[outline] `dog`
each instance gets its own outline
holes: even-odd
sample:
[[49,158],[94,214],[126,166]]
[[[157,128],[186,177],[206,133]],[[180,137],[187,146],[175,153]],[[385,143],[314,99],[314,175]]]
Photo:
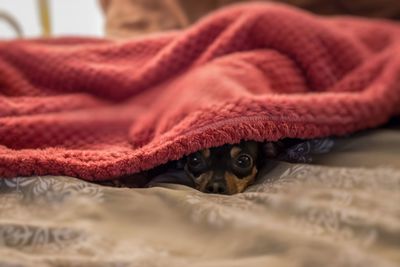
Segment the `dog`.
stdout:
[[206,148],[179,159],[156,167],[150,170],[137,174],[119,178],[114,180],[99,182],[98,183],[110,186],[135,188],[140,187],[151,187],[166,183],[183,185],[194,188],[205,193],[223,194],[230,195],[243,192],[249,186],[255,182],[259,173],[267,171],[272,168],[277,161],[281,161],[297,163],[304,163],[311,162],[311,154],[317,154],[326,153],[330,151],[334,143],[332,139],[326,138],[324,139],[315,139],[306,141],[299,139],[285,139],[273,142],[269,141],[262,142],[248,141],[243,141],[237,144],[227,144],[218,147]]
[[255,181],[259,166],[260,154],[260,144],[253,141],[242,141],[241,143],[232,145],[228,144],[218,147],[204,149],[194,153],[186,157],[184,165],[184,169],[186,173],[194,182],[195,188],[201,192],[230,195],[242,192]]

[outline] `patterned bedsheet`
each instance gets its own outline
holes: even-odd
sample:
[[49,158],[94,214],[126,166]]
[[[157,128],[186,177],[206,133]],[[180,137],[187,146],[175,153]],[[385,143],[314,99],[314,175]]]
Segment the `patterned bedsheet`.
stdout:
[[231,196],[204,194],[182,185],[165,184],[159,187],[136,189],[107,187],[89,183],[70,177],[20,177],[0,180],[0,266],[231,266],[396,266],[400,266],[400,164],[399,158],[400,138],[397,131],[382,130],[340,141],[332,152],[317,158],[314,164],[276,162],[264,170],[261,179],[244,193]]

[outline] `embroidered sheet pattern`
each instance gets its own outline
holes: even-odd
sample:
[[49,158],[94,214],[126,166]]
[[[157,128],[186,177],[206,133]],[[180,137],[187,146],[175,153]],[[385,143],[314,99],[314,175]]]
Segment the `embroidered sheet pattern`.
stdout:
[[278,163],[258,184],[252,186],[244,193],[233,196],[207,195],[183,186],[175,185],[145,189],[135,189],[104,187],[68,177],[37,177],[0,180],[0,266],[180,266],[189,264],[195,266],[264,266],[269,263],[275,266],[399,266],[400,210],[400,170],[392,168],[353,168],[329,167],[301,164]]

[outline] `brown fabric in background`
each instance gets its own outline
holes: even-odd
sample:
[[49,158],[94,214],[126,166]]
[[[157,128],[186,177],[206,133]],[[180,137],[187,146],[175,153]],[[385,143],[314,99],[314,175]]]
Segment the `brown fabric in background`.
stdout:
[[[237,3],[253,1],[251,0],[146,0],[99,0],[104,11],[106,20],[105,27],[107,37],[124,38],[134,37],[149,33],[183,28],[193,23],[208,13],[227,5]],[[273,2],[279,2],[288,4],[303,8],[312,12],[325,15],[339,15],[343,14],[369,17],[395,19],[400,19],[400,0],[274,0]]]

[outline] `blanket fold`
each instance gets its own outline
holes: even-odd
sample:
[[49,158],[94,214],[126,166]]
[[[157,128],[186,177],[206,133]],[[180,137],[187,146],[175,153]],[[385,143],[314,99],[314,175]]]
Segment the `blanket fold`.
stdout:
[[108,179],[138,172],[178,158],[202,148],[237,142],[243,139],[262,140],[276,140],[287,137],[309,138],[348,134],[358,130],[378,126],[400,112],[400,25],[394,22],[346,17],[324,18],[283,5],[258,3],[234,6],[218,11],[187,30],[160,34],[140,39],[126,41],[80,38],[68,38],[6,41],[0,42],[0,177],[36,175],[68,175],[90,180]]

